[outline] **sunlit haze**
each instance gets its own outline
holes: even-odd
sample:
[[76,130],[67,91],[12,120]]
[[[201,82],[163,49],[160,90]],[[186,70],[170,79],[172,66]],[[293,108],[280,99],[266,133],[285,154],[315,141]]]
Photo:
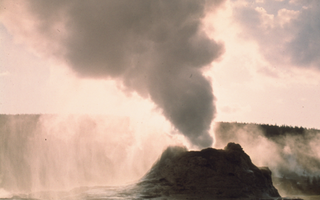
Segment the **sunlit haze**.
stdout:
[[240,197],[271,198],[262,191],[266,182],[277,197],[278,193],[271,183],[275,180],[281,196],[299,194],[293,186],[304,189],[301,194],[316,194],[320,184],[320,138],[319,134],[320,124],[320,5],[318,0],[123,0],[106,1],[48,0],[0,0],[0,199],[71,199],[159,199],[171,196],[170,187],[180,195],[202,195],[202,189],[218,195],[237,196],[231,191],[253,193],[246,183],[259,190],[259,195]]
[[[320,108],[319,103],[320,91],[319,24],[317,17],[320,9],[317,1],[253,1],[226,1],[215,10],[209,9],[203,22],[205,31],[209,37],[224,44],[225,51],[219,59],[213,61],[209,67],[203,69],[205,75],[211,82],[216,102],[216,114],[215,121],[230,121],[264,123],[319,128]],[[44,113],[66,113],[103,114],[111,116],[128,116],[132,118],[143,118],[148,121],[152,120],[162,120],[161,126],[165,123],[168,128],[171,124],[163,118],[161,112],[149,97],[140,96],[136,91],[127,92],[117,80],[109,77],[105,79],[78,76],[67,63],[57,57],[50,55],[50,48],[60,48],[52,45],[52,41],[45,43],[46,38],[32,28],[34,16],[30,17],[23,7],[23,1],[3,1],[0,6],[1,14],[0,32],[1,36],[0,73],[0,113],[5,114]],[[57,34],[68,28],[55,24]],[[302,34],[309,30],[310,34]],[[305,30],[308,26],[313,28]],[[313,17],[313,21],[308,19]]]

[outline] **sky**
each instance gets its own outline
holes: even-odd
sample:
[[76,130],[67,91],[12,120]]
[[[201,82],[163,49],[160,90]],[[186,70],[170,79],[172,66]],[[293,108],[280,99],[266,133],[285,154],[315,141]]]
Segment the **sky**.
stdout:
[[[50,113],[103,114],[111,116],[126,116],[147,121],[154,120],[153,124],[159,124],[166,127],[172,126],[179,131],[184,133],[195,145],[206,146],[210,143],[210,124],[215,121],[258,123],[320,128],[320,100],[320,3],[315,0],[237,0],[193,1],[180,1],[149,3],[142,1],[129,2],[124,1],[101,3],[101,1],[79,2],[70,0],[49,2],[35,1],[1,1],[0,6],[0,114],[39,114]],[[194,137],[191,132],[202,132]]]

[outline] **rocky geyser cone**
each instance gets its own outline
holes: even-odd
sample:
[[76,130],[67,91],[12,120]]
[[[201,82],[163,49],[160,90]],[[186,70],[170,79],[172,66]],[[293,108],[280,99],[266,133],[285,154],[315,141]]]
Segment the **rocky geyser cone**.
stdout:
[[167,195],[169,196],[182,194],[189,195],[197,195],[222,198],[261,198],[280,197],[279,193],[272,183],[271,172],[267,167],[259,168],[254,165],[249,157],[243,150],[239,144],[230,143],[223,149],[225,150],[209,148],[198,151],[188,151],[183,147],[170,147],[165,150],[160,158],[139,184],[143,191],[147,192],[154,195]]

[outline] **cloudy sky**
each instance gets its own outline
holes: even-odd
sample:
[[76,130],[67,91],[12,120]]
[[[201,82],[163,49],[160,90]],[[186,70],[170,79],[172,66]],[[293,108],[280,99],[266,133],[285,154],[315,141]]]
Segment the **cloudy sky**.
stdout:
[[[147,3],[147,1],[130,1],[80,2],[71,1],[1,1],[0,6],[0,113],[10,114],[25,113],[79,113],[102,114],[159,120],[162,125],[168,121],[178,130],[185,133],[193,143],[204,146],[211,121],[230,121],[263,123],[320,128],[320,19],[320,2],[316,0],[245,0],[185,1]],[[204,132],[200,137],[192,137],[190,131]],[[184,116],[197,116],[190,119]]]

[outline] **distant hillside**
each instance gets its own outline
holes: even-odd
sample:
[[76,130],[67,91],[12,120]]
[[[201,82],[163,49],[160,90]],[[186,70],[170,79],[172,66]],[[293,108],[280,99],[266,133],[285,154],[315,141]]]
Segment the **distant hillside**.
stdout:
[[313,133],[320,133],[320,130],[301,127],[296,127],[283,125],[281,126],[265,124],[248,123],[228,122],[217,122],[219,128],[216,130],[222,132],[227,132],[235,128],[240,129],[246,127],[257,127],[262,131],[265,136],[269,138],[272,137],[276,137],[288,135],[303,135],[308,132],[308,133],[312,132]]

